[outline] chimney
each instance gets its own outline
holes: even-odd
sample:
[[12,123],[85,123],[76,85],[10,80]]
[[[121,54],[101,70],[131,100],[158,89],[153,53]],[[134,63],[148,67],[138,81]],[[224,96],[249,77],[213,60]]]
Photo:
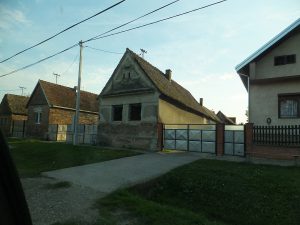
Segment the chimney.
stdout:
[[169,69],[167,69],[165,73],[165,77],[170,81],[171,81],[172,75],[172,71]]
[[203,98],[200,98],[199,104],[202,106],[203,106]]

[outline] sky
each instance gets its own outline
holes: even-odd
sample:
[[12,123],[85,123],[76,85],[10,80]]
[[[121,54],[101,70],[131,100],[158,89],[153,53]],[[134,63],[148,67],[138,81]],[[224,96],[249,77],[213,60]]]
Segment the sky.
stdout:
[[[293,22],[300,17],[300,5],[298,0],[251,0],[229,0],[220,4],[183,16],[136,30],[86,43],[83,49],[82,86],[83,90],[99,94],[116,67],[126,49],[129,48],[139,54],[141,48],[146,50],[145,59],[162,71],[172,69],[172,78],[192,93],[196,100],[204,97],[204,106],[216,112],[220,110],[227,116],[237,117],[237,122],[246,122],[245,112],[247,108],[247,92],[235,70],[235,66],[241,62],[259,48]],[[0,61],[51,36],[67,27],[88,17],[118,2],[118,0],[63,0],[0,0]],[[42,59],[77,43],[81,40],[86,40],[173,1],[174,0],[127,0],[114,8],[81,24],[49,41],[39,46],[0,64],[0,75],[4,74]],[[20,86],[26,87],[23,94],[29,96],[33,90],[39,79],[55,83],[54,72],[61,75],[58,79],[58,84],[73,87],[77,85],[79,58],[79,46],[51,59],[19,72],[0,78],[0,100],[5,93],[16,94],[22,94]],[[181,0],[166,8],[120,29],[130,28],[200,7],[215,2],[211,0]],[[95,48],[114,52],[122,54],[114,54],[98,51],[90,48]]]

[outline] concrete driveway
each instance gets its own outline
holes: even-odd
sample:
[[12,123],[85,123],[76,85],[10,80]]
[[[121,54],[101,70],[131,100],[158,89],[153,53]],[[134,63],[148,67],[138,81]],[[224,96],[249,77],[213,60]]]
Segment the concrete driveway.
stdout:
[[60,180],[68,181],[78,185],[85,186],[93,189],[104,194],[107,194],[117,189],[130,186],[134,184],[140,183],[159,176],[179,166],[189,163],[203,157],[199,154],[195,153],[147,153],[145,154],[113,160],[69,168],[46,172],[43,175]]

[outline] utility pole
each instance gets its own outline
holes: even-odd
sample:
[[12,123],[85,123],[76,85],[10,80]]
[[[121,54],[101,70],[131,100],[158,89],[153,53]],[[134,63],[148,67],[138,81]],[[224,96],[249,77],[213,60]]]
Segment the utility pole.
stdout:
[[80,89],[81,81],[82,63],[82,54],[83,44],[82,39],[79,43],[80,49],[79,70],[78,75],[78,82],[76,94],[76,109],[74,125],[73,145],[77,145],[78,143],[78,126],[80,110]]
[[23,90],[27,88],[26,87],[20,86],[19,87],[22,91],[22,97],[23,95]]
[[141,55],[142,58],[144,58],[144,54],[148,52],[147,51],[143,49],[139,49],[141,50],[140,56]]
[[56,76],[56,85],[57,83],[57,78],[61,76],[62,75],[56,74],[58,73],[53,73],[54,76]]

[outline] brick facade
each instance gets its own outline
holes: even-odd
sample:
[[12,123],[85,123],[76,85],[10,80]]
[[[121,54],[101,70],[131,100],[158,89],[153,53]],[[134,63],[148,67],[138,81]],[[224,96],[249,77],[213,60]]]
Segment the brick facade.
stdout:
[[[33,106],[29,106],[28,109],[28,117],[26,131],[26,136],[31,137],[43,138],[47,138],[48,127],[49,121],[49,107],[46,105],[40,106],[37,105]],[[37,108],[41,109],[41,122],[38,124],[36,123],[35,118],[35,111]]]
[[[49,124],[54,124],[65,125],[72,124],[73,116],[75,115],[75,111],[73,110],[69,110],[57,108],[52,108],[50,109],[49,118]],[[94,113],[92,113],[80,112],[79,124],[97,124],[98,120],[98,114]]]
[[[74,89],[67,87],[43,81],[39,81],[34,90],[31,96],[27,106],[28,110],[28,115],[27,130],[26,135],[30,137],[36,137],[46,139],[48,139],[48,128],[50,124],[64,125],[68,125],[73,123],[73,118],[75,114],[75,107],[76,93]],[[82,92],[81,95],[80,109],[81,109],[79,121],[80,124],[97,124],[98,122],[97,102],[96,99],[97,95],[87,92]],[[41,113],[41,120],[38,124],[36,120],[37,112]]]

